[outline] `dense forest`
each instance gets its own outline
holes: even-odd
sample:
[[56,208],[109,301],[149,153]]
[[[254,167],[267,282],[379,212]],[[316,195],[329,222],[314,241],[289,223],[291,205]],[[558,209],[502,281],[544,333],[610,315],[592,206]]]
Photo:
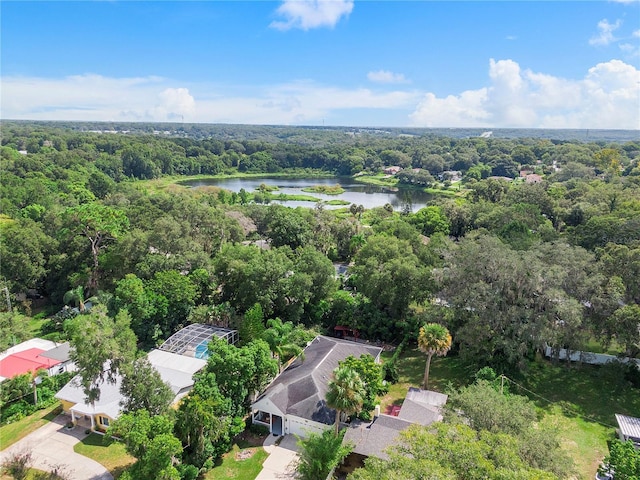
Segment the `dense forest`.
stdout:
[[[460,353],[500,368],[520,368],[528,356],[543,343],[575,350],[594,340],[606,345],[615,341],[628,354],[637,354],[640,289],[640,142],[586,143],[529,138],[507,139],[484,138],[344,136],[337,142],[335,131],[309,133],[317,147],[289,141],[196,139],[187,137],[79,132],[57,126],[4,122],[2,130],[2,281],[16,301],[25,294],[48,297],[54,306],[62,306],[64,294],[81,286],[83,297],[101,296],[111,309],[128,308],[140,343],[153,344],[189,322],[207,320],[241,327],[243,313],[259,302],[266,316],[328,329],[342,323],[359,329],[368,339],[399,343],[428,318],[446,318]],[[460,170],[466,195],[453,198],[443,196],[415,214],[394,212],[387,209],[329,211],[256,204],[250,196],[229,195],[222,191],[179,188],[153,189],[144,181],[170,175],[257,173],[316,171],[344,175],[378,171],[388,164],[435,178],[448,170]],[[538,183],[508,182],[524,169],[539,173],[544,180]],[[347,277],[336,282],[331,261],[351,262]],[[246,242],[266,238],[272,248],[263,251]],[[308,131],[291,129],[298,140]]]

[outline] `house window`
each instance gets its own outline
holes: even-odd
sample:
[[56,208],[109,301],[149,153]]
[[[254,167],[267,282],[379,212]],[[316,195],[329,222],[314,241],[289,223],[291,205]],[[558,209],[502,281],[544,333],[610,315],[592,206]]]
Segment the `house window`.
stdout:
[[99,424],[106,427],[109,427],[109,419],[106,417],[99,416]]
[[267,412],[260,411],[254,416],[254,420],[260,422],[267,424],[270,424],[271,420],[271,415]]

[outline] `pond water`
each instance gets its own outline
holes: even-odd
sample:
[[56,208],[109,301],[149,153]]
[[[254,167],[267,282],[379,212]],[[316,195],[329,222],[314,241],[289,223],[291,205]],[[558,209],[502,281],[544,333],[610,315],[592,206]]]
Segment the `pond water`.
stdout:
[[[191,180],[179,183],[194,188],[205,186],[216,186],[236,193],[243,189],[248,192],[253,192],[262,184],[279,187],[272,194],[276,196],[281,193],[292,195],[306,195],[318,198],[322,201],[343,200],[351,204],[362,205],[367,209],[383,206],[388,203],[397,211],[408,209],[414,212],[424,207],[433,199],[433,195],[416,189],[384,187],[359,183],[348,177],[314,178],[294,178],[266,177],[210,179]],[[338,184],[346,191],[338,195],[329,195],[317,193],[303,192],[302,189],[319,185],[333,186]],[[283,201],[275,199],[270,203],[276,203],[292,207],[303,207],[312,208],[316,206],[316,202],[287,200]],[[325,209],[334,209],[347,207],[350,205],[325,205]]]

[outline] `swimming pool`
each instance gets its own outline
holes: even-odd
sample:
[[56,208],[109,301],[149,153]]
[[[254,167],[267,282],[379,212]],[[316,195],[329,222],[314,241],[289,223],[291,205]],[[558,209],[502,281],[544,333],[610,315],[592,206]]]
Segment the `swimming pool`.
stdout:
[[209,357],[208,346],[209,340],[204,340],[206,341],[202,341],[199,345],[198,344],[195,350],[195,358],[201,359],[205,359],[205,360]]

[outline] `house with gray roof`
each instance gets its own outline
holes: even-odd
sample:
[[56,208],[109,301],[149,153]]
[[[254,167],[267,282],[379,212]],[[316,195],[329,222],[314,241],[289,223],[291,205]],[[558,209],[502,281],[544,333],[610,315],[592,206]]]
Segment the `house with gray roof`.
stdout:
[[387,452],[388,448],[397,444],[400,432],[408,428],[412,425],[418,425],[427,426],[442,420],[442,410],[448,398],[446,394],[410,387],[408,392],[397,415],[380,414],[375,416],[372,422],[354,422],[345,433],[343,443],[350,443],[354,445],[353,451],[345,460],[343,464],[346,471],[350,471],[354,468],[362,466],[366,458],[372,456],[385,460],[389,458]]
[[370,354],[378,363],[382,349],[368,344],[348,341],[322,336],[318,336],[308,344],[303,353],[290,364],[265,390],[252,405],[252,418],[254,423],[265,426],[275,435],[294,434],[304,437],[310,432],[318,433],[334,424],[336,411],[327,406],[325,398],[333,371],[338,367],[339,362],[350,356],[359,357],[363,354]]

